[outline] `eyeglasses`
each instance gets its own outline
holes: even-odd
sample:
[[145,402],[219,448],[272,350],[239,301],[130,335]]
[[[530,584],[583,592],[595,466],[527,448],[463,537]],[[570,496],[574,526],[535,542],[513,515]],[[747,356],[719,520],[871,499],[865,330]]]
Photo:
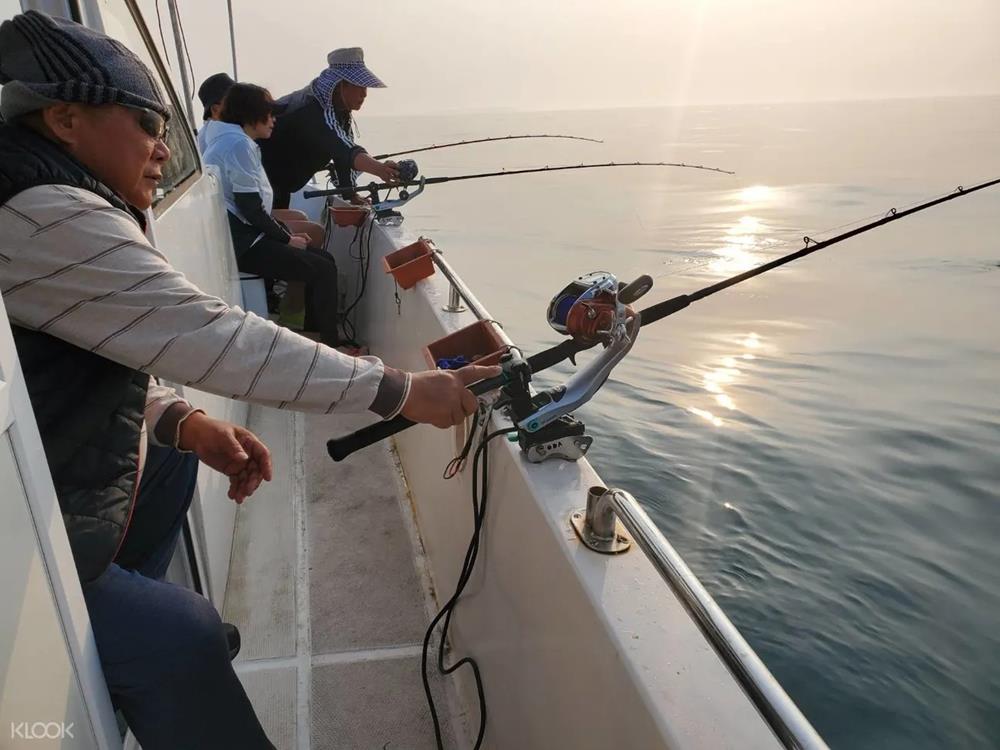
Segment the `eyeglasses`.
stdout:
[[131,109],[139,113],[137,121],[141,129],[152,138],[165,142],[169,135],[169,128],[166,118],[162,115],[155,111],[144,107],[122,104],[121,106]]

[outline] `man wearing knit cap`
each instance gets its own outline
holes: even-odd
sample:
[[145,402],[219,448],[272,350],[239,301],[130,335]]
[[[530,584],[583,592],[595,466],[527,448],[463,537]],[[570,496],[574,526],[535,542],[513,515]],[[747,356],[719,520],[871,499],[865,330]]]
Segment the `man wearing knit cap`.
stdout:
[[72,22],[30,11],[0,25],[0,238],[0,287],[82,586],[108,688],[144,750],[272,748],[232,668],[224,628],[211,603],[195,593],[161,581],[193,491],[198,460],[230,477],[230,497],[240,503],[272,474],[268,450],[250,431],[210,418],[151,376],[264,405],[322,413],[368,411],[388,419],[398,414],[442,427],[457,423],[477,405],[466,384],[497,373],[497,368],[468,367],[458,372],[404,373],[373,357],[351,358],[229,305],[195,287],[146,240],[145,216],[170,153],[164,142],[170,112],[150,71],[121,43]]

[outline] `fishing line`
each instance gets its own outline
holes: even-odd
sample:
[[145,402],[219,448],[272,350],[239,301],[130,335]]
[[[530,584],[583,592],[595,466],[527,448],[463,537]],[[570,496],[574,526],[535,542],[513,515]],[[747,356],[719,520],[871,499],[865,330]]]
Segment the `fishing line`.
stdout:
[[[814,230],[804,235],[800,234],[801,230],[786,230],[765,239],[767,246],[745,245],[747,252],[756,252],[765,251],[771,254],[787,249],[794,243],[807,239],[811,242],[818,242],[817,236],[826,235],[853,227],[861,226],[875,219],[891,215],[896,212],[901,212],[930,201],[938,200],[946,196],[955,194],[963,190],[961,185],[953,190],[913,201],[891,209],[875,213],[824,229]],[[695,261],[686,258],[681,261],[667,260],[664,264],[683,262],[684,266],[652,276],[654,280],[683,275],[691,271],[695,271],[724,259],[724,256],[716,255]]]

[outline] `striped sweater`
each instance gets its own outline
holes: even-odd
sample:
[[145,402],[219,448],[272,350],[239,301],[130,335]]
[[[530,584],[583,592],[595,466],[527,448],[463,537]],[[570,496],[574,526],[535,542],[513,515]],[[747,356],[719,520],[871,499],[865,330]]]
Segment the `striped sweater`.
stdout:
[[[174,268],[161,252],[152,247],[133,218],[89,191],[60,185],[46,185],[23,190],[0,207],[0,293],[12,324],[44,332],[125,365],[170,381],[216,394],[264,405],[318,413],[370,411],[386,419],[398,414],[409,392],[409,375],[384,365],[375,357],[351,358],[205,293]],[[151,385],[146,420],[155,420],[175,398]]]

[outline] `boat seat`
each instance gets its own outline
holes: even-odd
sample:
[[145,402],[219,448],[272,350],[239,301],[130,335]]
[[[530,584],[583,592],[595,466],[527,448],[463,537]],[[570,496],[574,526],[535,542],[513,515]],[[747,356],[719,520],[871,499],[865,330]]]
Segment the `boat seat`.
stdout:
[[244,309],[266,319],[268,318],[267,294],[265,281],[262,277],[249,273],[240,272],[240,280]]
[[272,209],[272,216],[279,221],[308,221],[309,217],[305,212],[297,209]]

